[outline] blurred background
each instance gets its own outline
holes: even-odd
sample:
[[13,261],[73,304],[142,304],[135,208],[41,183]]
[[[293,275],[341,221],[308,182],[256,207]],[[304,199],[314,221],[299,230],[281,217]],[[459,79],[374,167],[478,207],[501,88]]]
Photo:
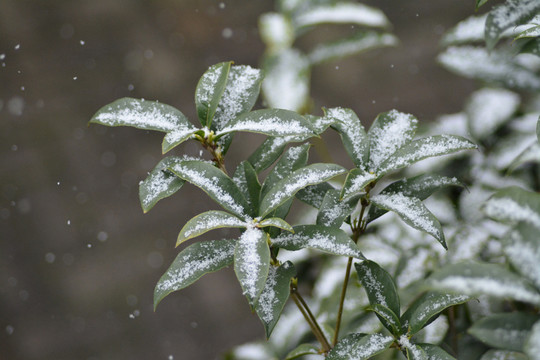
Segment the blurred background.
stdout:
[[[219,359],[232,346],[264,337],[263,327],[251,312],[231,269],[211,274],[190,287],[166,298],[154,313],[152,307],[153,287],[179,251],[174,246],[178,232],[186,221],[198,213],[215,207],[200,190],[189,186],[159,204],[147,214],[143,214],[138,201],[138,184],[161,158],[161,134],[132,129],[87,126],[87,122],[100,107],[120,97],[128,96],[156,100],[175,106],[195,121],[193,94],[199,77],[211,64],[229,60],[257,67],[264,50],[257,28],[258,16],[275,8],[272,0],[147,0],[74,0],[70,1],[2,0],[0,4],[0,360]],[[340,106],[354,108],[366,127],[377,114],[394,108],[414,114],[424,123],[440,114],[460,111],[465,97],[474,89],[474,83],[448,73],[436,64],[439,37],[448,29],[474,12],[473,0],[372,0],[363,2],[383,10],[393,24],[393,32],[402,41],[398,47],[382,49],[316,67],[311,75],[315,114],[320,114],[320,106]],[[233,164],[263,138],[238,136],[231,147],[230,160]],[[298,47],[310,46],[329,34],[322,30],[299,38]],[[198,144],[188,142],[176,149],[177,153],[199,154]]]

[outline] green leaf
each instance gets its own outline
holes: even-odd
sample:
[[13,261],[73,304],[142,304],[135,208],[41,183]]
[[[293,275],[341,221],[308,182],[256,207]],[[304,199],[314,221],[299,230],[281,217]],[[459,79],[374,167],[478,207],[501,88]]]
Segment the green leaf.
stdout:
[[464,303],[470,300],[471,298],[465,295],[447,294],[435,292],[426,292],[413,302],[401,317],[401,321],[403,326],[403,331],[412,336],[418,332],[427,325],[431,319],[439,314],[444,310],[449,307]]
[[539,143],[540,141],[540,116],[539,119],[537,123],[536,129],[537,139]]
[[468,329],[468,333],[472,335],[484,343],[495,348],[506,350],[519,351],[523,351],[525,342],[530,333],[534,323],[540,319],[540,316],[528,313],[518,312],[491,315],[483,318],[476,322]]
[[534,54],[532,55],[540,56],[540,36],[536,36],[538,37],[533,38],[528,41],[524,43],[524,45],[520,48],[519,53]]
[[421,347],[421,348],[427,356],[427,360],[457,360],[452,356],[450,355],[440,347],[436,345],[431,344],[427,344],[421,343],[423,344],[417,344],[417,346]]
[[368,171],[376,172],[381,164],[391,155],[397,150],[412,140],[415,136],[418,121],[414,116],[393,110],[389,112],[382,113],[375,119],[368,132],[369,144],[369,162]]
[[205,191],[210,197],[225,209],[230,211],[234,214],[244,219],[248,218],[249,206],[239,189],[231,179],[220,170],[214,166],[208,163],[200,161],[182,161],[169,167],[169,169],[179,177],[189,182]]
[[368,335],[362,334],[351,334],[341,339],[329,353],[326,359],[329,360],[343,360],[350,359],[361,360],[368,359],[382,352],[390,347],[394,341],[393,337],[377,333]]
[[243,161],[237,168],[233,176],[233,181],[244,196],[248,204],[250,211],[250,216],[255,217],[258,211],[260,198],[261,186],[258,179],[257,174],[255,170],[248,161]]
[[355,208],[358,202],[358,197],[354,197],[348,200],[340,201],[340,190],[336,189],[329,189],[327,192],[320,207],[317,217],[316,224],[331,227],[335,227],[339,228],[343,223],[343,222],[351,213]]
[[225,228],[246,228],[249,224],[235,216],[223,211],[218,211],[212,210],[200,214],[194,217],[187,222],[181,230],[178,236],[176,246],[190,239],[194,238],[214,229]]
[[515,39],[528,38],[532,38],[540,36],[540,25],[538,25],[536,24],[518,34]]
[[174,194],[182,187],[185,182],[167,169],[172,164],[182,160],[177,157],[168,157],[161,160],[149,174],[145,180],[140,183],[139,188],[139,199],[144,213],[148,212],[158,201]]
[[400,42],[394,35],[387,33],[383,33],[372,31],[363,31],[354,34],[350,37],[341,39],[333,42],[317,45],[308,55],[309,60],[312,65],[316,65],[341,58],[357,54],[374,49],[389,46],[395,46]]
[[377,304],[383,305],[389,309],[399,318],[400,312],[400,301],[394,281],[388,272],[373,261],[367,260],[363,262],[355,264],[359,279],[366,291],[371,305],[373,306]]
[[319,354],[319,351],[318,347],[311,344],[301,344],[287,354],[285,360],[293,360],[305,355],[315,355]]
[[365,194],[367,192],[366,187],[373,182],[377,180],[378,176],[372,172],[368,172],[362,169],[355,168],[351,170],[348,174],[346,179],[342,190],[340,195],[343,200],[347,200],[357,196]]
[[336,24],[352,24],[380,28],[385,28],[390,26],[389,21],[381,10],[358,3],[346,2],[339,2],[334,4],[322,5],[316,6],[303,12],[293,20],[296,28],[307,27],[325,23]]
[[402,335],[399,340],[399,342],[401,347],[405,352],[408,360],[429,360],[428,356],[427,355],[422,348],[418,345],[410,342],[406,335]]
[[164,154],[166,153],[175,147],[179,145],[193,136],[193,134],[200,130],[190,125],[185,126],[181,126],[174,130],[167,133],[164,137],[162,144],[162,153]]
[[[413,197],[424,200],[431,196],[435,191],[444,186],[464,186],[461,182],[455,178],[451,178],[435,174],[423,174],[414,177],[397,181],[384,188],[380,193],[383,194],[390,194],[401,193],[406,196]],[[385,214],[388,211],[377,207],[370,207],[367,218],[368,223]]]
[[488,49],[493,49],[503,32],[507,29],[522,24],[531,19],[540,12],[540,3],[536,0],[506,0],[505,3],[498,6],[491,10],[486,20],[485,33],[486,44]]
[[431,235],[440,242],[443,247],[447,250],[447,247],[441,225],[437,218],[428,210],[420,199],[413,197],[408,197],[401,193],[389,194],[381,194],[371,197],[371,202],[377,206],[383,209],[395,212],[408,225],[416,229],[427,233]]
[[263,290],[255,307],[257,313],[265,328],[266,337],[269,338],[275,325],[279,319],[290,293],[290,283],[292,278],[296,275],[296,271],[294,265],[288,261],[278,267],[270,266],[267,279]]
[[195,101],[198,117],[203,127],[210,128],[214,116],[218,106],[219,102],[227,84],[228,75],[231,67],[232,62],[224,62],[212,66],[203,74],[198,83],[195,93]]
[[309,123],[305,118],[293,111],[278,109],[264,109],[246,113],[236,118],[218,132],[217,136],[236,131],[242,131],[259,133],[271,136],[289,136],[310,137],[315,135]]
[[410,165],[427,158],[450,154],[463,150],[478,148],[474,143],[462,137],[454,135],[436,135],[418,139],[407,144],[400,148],[383,162],[380,166],[377,173],[381,176],[387,173]]
[[189,246],[180,252],[172,264],[158,282],[155,288],[154,295],[154,310],[160,301],[170,293],[184,288],[192,284],[205,274],[211,272],[217,271],[231,264],[233,260],[235,244],[236,240],[212,240],[214,241],[199,242]]
[[[530,360],[540,360],[540,320],[534,324],[531,330],[529,337],[526,341],[524,345],[524,349],[526,354],[530,357]],[[521,360],[523,359],[518,359]]]
[[295,147],[291,147],[286,151],[270,173],[269,173],[264,182],[261,192],[261,197],[264,197],[268,192],[277,182],[282,180],[292,172],[306,165],[310,146],[309,144],[305,144]]
[[375,312],[377,316],[386,329],[387,329],[395,336],[399,336],[401,333],[401,324],[399,319],[397,315],[391,310],[387,307],[383,305],[379,304],[372,304],[367,310]]
[[490,0],[476,0],[476,9],[480,8],[482,6]]
[[344,108],[332,108],[325,110],[325,117],[334,121],[332,126],[340,135],[345,148],[350,157],[355,165],[360,168],[364,168],[367,164],[369,152],[369,142],[364,128],[359,119],[353,110]]
[[310,248],[336,255],[354,257],[360,259],[364,259],[364,257],[356,245],[344,231],[340,229],[321,226],[319,225],[301,225],[293,227],[295,233],[283,233],[271,240],[273,246],[293,251],[305,248]]
[[261,221],[258,225],[260,227],[266,227],[270,226],[279,228],[290,232],[294,232],[293,227],[283,219],[276,217],[272,217],[274,218],[268,218]]
[[272,165],[279,157],[283,152],[286,146],[289,141],[294,141],[295,137],[269,137],[249,156],[248,160],[253,167],[256,171],[258,173],[266,169]]
[[472,296],[488,295],[493,297],[505,299],[507,298],[534,304],[540,304],[540,294],[528,281],[497,264],[469,263],[459,263],[448,265],[435,271],[427,280],[427,287],[434,290],[461,294]]
[[270,252],[267,241],[267,234],[260,230],[255,228],[248,228],[241,236],[236,245],[234,256],[234,267],[236,275],[247,299],[251,307],[254,307],[257,302],[262,291],[265,286],[267,277],[269,272],[270,262]]
[[494,219],[503,222],[514,224],[520,221],[526,222],[540,229],[540,194],[532,192],[514,186],[497,191],[492,197],[488,199],[484,205],[483,210],[485,214]]
[[330,180],[332,178],[345,172],[344,168],[335,164],[311,164],[311,165],[301,168],[293,172],[286,177],[275,184],[262,199],[260,209],[261,216],[264,217],[291,198],[301,189],[305,187]]
[[324,197],[329,190],[334,189],[330,184],[326,183],[320,183],[315,185],[309,186],[298,191],[295,198],[297,198],[305,203],[314,207],[318,209],[321,207],[324,199]]
[[518,352],[509,351],[501,350],[490,350],[484,354],[480,359],[481,360],[535,360],[539,359],[532,357],[528,358],[525,354]]
[[524,277],[528,279],[540,290],[540,238],[538,237],[539,229],[525,222],[519,222],[503,239],[503,251],[514,268]]

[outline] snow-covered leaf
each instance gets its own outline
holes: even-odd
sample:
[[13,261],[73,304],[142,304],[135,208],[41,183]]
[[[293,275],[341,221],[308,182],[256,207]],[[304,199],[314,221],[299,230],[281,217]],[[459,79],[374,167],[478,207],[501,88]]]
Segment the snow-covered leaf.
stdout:
[[340,133],[344,147],[356,166],[363,169],[367,163],[369,152],[369,142],[364,128],[356,114],[351,109],[341,108],[330,108],[325,111],[325,117],[333,120],[332,128],[333,128]]
[[[397,181],[384,188],[380,193],[383,194],[390,194],[401,193],[406,196],[411,197],[415,197],[421,200],[425,200],[437,190],[445,186],[464,186],[458,179],[435,174],[424,174],[410,178]],[[366,221],[370,222],[385,214],[388,211],[377,207],[370,207]]]
[[455,360],[457,359],[450,355],[440,347],[436,345],[430,344],[425,344],[421,343],[423,344],[418,344],[427,356],[427,360]]
[[538,289],[540,289],[540,240],[538,227],[533,226],[525,222],[519,222],[503,239],[503,250],[513,267],[523,276],[535,284]]
[[264,98],[269,108],[277,108],[301,112],[309,101],[310,67],[309,61],[306,56],[296,49],[287,49],[276,54],[265,57],[263,64],[263,68],[265,72],[265,76],[262,87]]
[[405,353],[408,360],[429,360],[428,356],[420,346],[416,344],[411,342],[409,338],[405,335],[403,335],[398,339],[401,349],[403,349]]
[[244,219],[248,217],[249,210],[249,205],[240,191],[231,178],[230,178],[220,170],[214,166],[208,163],[200,161],[182,161],[167,168],[179,177],[189,182],[205,191],[210,197],[225,209],[230,211],[234,214]]
[[296,141],[296,137],[269,137],[249,156],[248,160],[253,167],[256,171],[258,173],[268,168],[277,160],[284,150],[288,142],[292,141]]
[[416,132],[418,120],[411,115],[392,110],[392,111],[380,114],[376,118],[368,131],[369,145],[369,164],[368,169],[375,172],[384,161],[397,150],[412,140]]
[[399,41],[394,35],[387,33],[383,33],[372,31],[358,32],[347,38],[332,42],[318,45],[308,54],[308,58],[311,64],[314,65],[341,58],[364,52],[365,51],[387,46],[393,46],[397,45]]
[[287,261],[278,267],[274,266],[270,266],[266,282],[255,308],[256,311],[265,328],[266,337],[269,338],[282,312],[290,293],[290,283],[292,278],[297,274],[294,266],[291,262]]
[[436,135],[415,140],[407,144],[400,148],[386,159],[379,167],[377,174],[381,176],[387,173],[410,165],[427,158],[451,154],[458,151],[478,148],[475,144],[465,138],[455,135]]
[[406,223],[410,226],[418,230],[428,233],[437,239],[446,250],[447,248],[441,225],[437,218],[428,210],[420,199],[414,197],[410,197],[401,193],[381,194],[383,193],[371,197],[370,201],[374,204],[383,209],[395,212]]
[[256,228],[248,228],[241,236],[236,245],[234,256],[234,267],[236,275],[247,299],[251,307],[254,307],[257,302],[262,291],[265,286],[267,277],[269,272],[270,262],[270,251],[267,242],[267,235],[263,231]]
[[358,273],[358,277],[366,291],[371,305],[379,304],[385,306],[395,314],[399,319],[400,313],[400,301],[394,281],[389,273],[375,262],[367,260],[360,263],[356,263],[355,266]]
[[485,295],[504,299],[508,298],[534,304],[540,304],[540,293],[525,279],[511,272],[498,264],[489,264],[464,262],[448,265],[435,271],[427,280],[427,287],[438,291],[456,293],[471,296],[476,296]]
[[482,318],[476,322],[468,329],[468,333],[472,335],[484,343],[495,348],[506,350],[519,351],[523,351],[524,344],[535,322],[539,320],[540,316],[533,314],[521,312],[512,312],[510,313],[505,313],[492,315]]
[[488,199],[483,208],[484,212],[490,217],[496,220],[504,222],[515,223],[519,221],[523,221],[535,226],[540,229],[540,194],[528,191],[514,186],[500,190]]
[[511,173],[521,166],[528,163],[536,163],[536,164],[540,163],[540,145],[535,137],[535,141],[519,154],[512,162],[508,168],[508,173]]
[[472,16],[460,22],[446,33],[443,37],[441,41],[442,45],[446,46],[466,43],[473,42],[483,41],[484,37],[485,21],[486,23],[487,14],[479,16]]
[[540,143],[540,118],[539,116],[536,128],[536,130],[537,139]]
[[516,36],[516,39],[536,37],[540,36],[540,25],[534,25],[518,34],[518,36]]
[[334,164],[321,164],[317,163],[299,169],[293,172],[286,177],[275,184],[262,199],[260,209],[260,215],[264,217],[291,198],[301,189],[311,185],[327,181],[334,177],[347,171],[342,167]]
[[459,75],[469,78],[482,80],[491,83],[498,83],[510,88],[529,90],[536,90],[540,89],[540,76],[534,72],[518,63],[515,59],[513,55],[495,49],[490,52],[486,49],[482,47],[462,46],[453,46],[448,48],[438,56],[438,61],[447,69]]
[[276,217],[272,217],[274,218],[268,218],[261,221],[258,225],[258,227],[269,227],[267,226],[276,227],[290,232],[294,232],[293,227],[283,219]]
[[330,5],[325,5],[317,6],[303,12],[298,16],[294,18],[294,25],[298,28],[311,26],[326,23],[347,23],[365,26],[383,28],[388,27],[390,23],[382,11],[378,9],[357,3],[340,2]]
[[507,29],[522,24],[531,19],[540,12],[540,2],[537,0],[506,0],[504,4],[499,5],[489,12],[486,22],[485,32],[486,44],[488,49],[493,49],[500,37],[500,35]]
[[312,344],[304,343],[306,344],[300,344],[299,346],[292,350],[286,355],[285,360],[293,360],[305,355],[315,355],[319,354],[319,348],[316,346]]
[[322,206],[322,204],[325,195],[329,190],[334,189],[330,184],[326,183],[319,183],[319,184],[308,186],[304,188],[297,192],[296,197],[297,198],[305,203],[318,209]]
[[206,273],[217,271],[231,264],[233,260],[235,244],[235,240],[212,240],[214,241],[199,242],[189,246],[180,252],[165,274],[161,277],[156,286],[154,292],[154,308],[156,308],[160,301],[166,296],[172,292],[182,289],[193,283]]
[[248,224],[244,221],[235,216],[223,211],[212,210],[200,214],[194,217],[187,222],[181,230],[178,236],[176,246],[180,245],[183,242],[201,235],[212,230],[222,228],[246,228]]
[[217,109],[219,102],[227,84],[227,80],[232,62],[224,62],[211,66],[201,77],[195,90],[195,101],[198,117],[203,127],[210,127],[215,113]]
[[164,154],[166,153],[175,147],[179,145],[193,136],[193,134],[199,130],[190,124],[183,124],[178,126],[177,126],[175,130],[168,132],[164,137],[162,143],[162,153]]
[[[531,330],[529,337],[525,342],[524,347],[525,353],[529,356],[529,360],[540,360],[540,320],[534,324]],[[518,359],[521,360],[523,359]]]
[[390,331],[393,335],[398,336],[401,334],[401,324],[399,319],[397,315],[391,310],[385,306],[380,304],[372,304],[366,309],[374,312],[380,320],[384,327]]
[[317,224],[329,227],[335,227],[339,228],[343,223],[343,222],[351,213],[355,208],[359,199],[354,197],[347,200],[340,200],[340,190],[336,189],[329,189],[327,192],[319,209],[316,222]]
[[326,359],[329,360],[344,360],[348,359],[363,360],[367,360],[389,348],[394,341],[394,337],[376,333],[368,335],[362,334],[351,334],[341,339],[329,353]]
[[516,111],[520,103],[520,97],[515,93],[505,89],[500,89],[484,88],[472,94],[465,110],[468,116],[468,126],[471,133],[476,139],[482,139],[492,134],[502,125],[511,118]]
[[246,113],[236,118],[218,132],[218,136],[228,133],[238,131],[242,131],[259,133],[271,136],[294,136],[305,137],[316,136],[308,121],[303,117],[295,112],[281,109],[263,109]]
[[536,360],[540,359],[540,358],[528,357],[524,354],[520,352],[509,351],[503,350],[490,350],[483,354],[480,360]]
[[448,307],[464,303],[470,300],[471,298],[465,295],[447,294],[435,292],[427,292],[422,295],[413,302],[401,317],[403,331],[411,336],[415,334],[427,325],[432,318],[440,313]]
[[366,186],[373,182],[373,181],[377,180],[378,176],[372,172],[368,172],[363,169],[355,168],[350,171],[347,176],[343,187],[340,195],[343,200],[347,200],[358,196],[366,193]]
[[289,17],[283,15],[283,14],[271,12],[273,13],[265,13],[259,17],[259,26],[260,36],[262,40],[266,45],[270,52],[273,52],[288,48],[294,41],[294,29]]
[[248,161],[243,161],[237,168],[233,176],[233,181],[244,196],[249,206],[250,210],[250,216],[255,217],[258,211],[260,198],[261,186],[258,179],[256,171]]
[[185,180],[179,178],[167,169],[171,164],[181,160],[177,157],[168,157],[161,160],[149,174],[145,180],[140,183],[139,188],[139,197],[142,208],[145,213],[149,211],[158,201],[174,194],[182,187],[185,182]]
[[362,254],[356,245],[351,239],[343,230],[336,228],[332,228],[319,225],[299,225],[293,227],[295,233],[283,233],[271,240],[273,246],[293,251],[305,248],[310,248],[336,255],[347,256],[362,259],[364,258]]

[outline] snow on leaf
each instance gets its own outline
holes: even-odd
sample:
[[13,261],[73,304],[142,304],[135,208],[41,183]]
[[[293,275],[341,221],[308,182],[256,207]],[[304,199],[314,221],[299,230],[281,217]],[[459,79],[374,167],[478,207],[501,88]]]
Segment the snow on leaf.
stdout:
[[427,209],[420,199],[413,197],[408,197],[401,193],[387,194],[381,194],[383,193],[371,197],[371,202],[377,206],[387,210],[395,212],[406,223],[416,229],[428,233],[434,237],[447,249],[442,229],[440,224],[436,217]]
[[371,305],[380,304],[391,310],[398,318],[400,314],[400,302],[396,286],[390,274],[376,263],[372,261],[367,260],[363,262],[355,264],[359,279],[366,291]]
[[283,229],[290,232],[294,232],[293,227],[284,220],[280,218],[275,217],[273,218],[268,218],[261,221],[258,225],[260,227],[264,227],[271,226]]
[[296,194],[296,198],[313,207],[319,209],[321,206],[324,199],[325,194],[330,190],[334,189],[330,184],[326,183],[318,183],[320,184],[312,185],[302,189]]
[[302,27],[311,26],[323,23],[350,23],[359,25],[384,28],[390,25],[388,20],[381,10],[361,4],[341,2],[334,5],[321,6],[317,6],[302,13],[294,19],[294,24],[297,28]]
[[399,344],[401,348],[405,350],[407,354],[407,358],[410,360],[429,360],[425,353],[424,352],[419,346],[415,344],[410,342],[410,339],[406,336],[408,335],[401,335],[398,341]]
[[532,192],[527,191],[518,187],[508,187],[508,188],[500,190],[491,197],[487,201],[484,205],[483,209],[486,215],[496,220],[506,222],[515,223],[519,221],[523,221],[540,228],[540,195]]
[[154,293],[154,308],[157,307],[158,303],[166,296],[172,292],[182,289],[193,283],[206,273],[217,271],[233,262],[235,240],[214,240],[212,241],[195,243],[181,251],[169,268],[157,283]]
[[445,267],[434,272],[427,280],[427,287],[434,290],[462,294],[472,296],[486,295],[503,299],[508,298],[539,305],[540,303],[540,293],[528,282],[523,278],[509,271],[497,264],[467,263],[457,263]]
[[293,227],[295,233],[283,233],[272,239],[271,240],[273,246],[293,251],[305,248],[310,248],[337,255],[353,257],[363,259],[364,257],[356,245],[344,231],[337,228],[331,228],[318,225],[301,225]]
[[269,137],[249,156],[248,160],[256,171],[259,172],[268,168],[279,158],[288,142],[292,141],[296,141],[296,137]]
[[327,356],[327,360],[341,360],[345,359],[366,360],[371,358],[375,355],[385,350],[395,341],[393,337],[377,333],[368,335],[360,334],[351,334],[340,340]]
[[397,335],[401,333],[401,326],[400,321],[397,315],[393,311],[389,309],[385,306],[380,304],[371,304],[367,310],[375,312],[375,313],[385,328],[389,330],[392,334]]
[[176,162],[181,161],[181,158],[175,157],[168,157],[161,160],[149,174],[145,180],[140,183],[139,188],[139,197],[142,208],[145,213],[149,211],[159,200],[170,196],[177,192],[182,187],[185,182],[184,180],[179,178],[171,172],[167,170],[168,166]]
[[511,115],[515,113],[520,103],[520,98],[516,93],[503,89],[498,89],[484,88],[473,93],[466,107],[466,112],[468,116],[468,124],[472,135],[478,139],[482,139],[491,134],[507,121],[510,119]]
[[270,49],[270,51],[274,51],[288,48],[294,42],[294,30],[289,18],[279,13],[265,13],[259,17],[259,27],[261,39]]
[[188,125],[182,125],[178,126],[175,130],[168,132],[165,136],[162,143],[162,153],[164,154],[180,144],[190,138],[198,129],[190,124]]
[[212,210],[200,214],[188,221],[181,230],[178,236],[176,246],[180,245],[183,242],[201,235],[209,231],[216,229],[228,227],[229,228],[245,228],[249,225],[245,221],[241,220],[235,216],[223,211],[218,211]]
[[369,143],[367,139],[367,135],[362,124],[357,116],[351,109],[341,108],[330,108],[325,111],[325,117],[334,120],[333,128],[340,133],[345,148],[356,166],[362,168],[366,166],[369,148]]
[[199,119],[202,125],[209,128],[226,85],[228,76],[232,62],[223,62],[212,66],[202,75],[197,85],[195,93],[195,102]]
[[540,320],[534,324],[531,330],[529,337],[526,341],[524,346],[524,350],[526,354],[530,357],[530,360],[540,360]]
[[[455,360],[457,359],[450,355],[440,347],[436,345],[423,343],[421,346],[422,350],[424,351],[427,356],[428,360]],[[506,360],[519,360],[517,359],[504,359]],[[483,359],[481,360],[485,360],[487,359]],[[492,359],[490,360],[494,360],[496,359]]]
[[346,201],[340,201],[340,191],[337,189],[332,189],[327,192],[319,209],[317,217],[317,224],[329,227],[340,227],[345,219],[349,216],[356,206],[358,199],[354,198]]
[[460,22],[443,36],[441,43],[446,46],[465,43],[470,42],[484,40],[484,31],[487,14],[480,16],[472,16]]
[[450,154],[459,151],[469,149],[477,149],[476,145],[467,139],[454,135],[436,135],[415,140],[403,146],[390,156],[380,165],[377,174],[381,176],[391,171],[402,168],[427,158]]
[[366,193],[366,186],[367,186],[379,177],[375,174],[358,168],[356,169],[352,169],[347,176],[341,194],[341,198],[344,200],[351,199],[351,198],[361,194]]
[[371,171],[376,171],[383,161],[404,145],[412,140],[415,134],[418,122],[416,118],[411,115],[393,110],[389,112],[380,114],[373,123],[368,132],[369,142],[369,164],[368,169]]
[[275,184],[268,192],[261,201],[260,214],[263,217],[294,196],[299,190],[308,186],[327,181],[332,178],[345,172],[344,168],[338,165],[332,164],[313,164],[299,169],[293,172],[285,178]]
[[528,357],[521,352],[517,352],[504,350],[488,350],[479,360],[539,360],[532,357]]
[[531,225],[525,222],[521,222],[508,233],[503,240],[503,250],[510,262],[518,272],[535,284],[538,289],[540,289],[540,239],[538,236],[538,228]]
[[249,304],[253,307],[256,303],[265,285],[269,271],[270,263],[270,251],[267,242],[267,234],[256,228],[250,227],[242,234],[236,246],[234,256],[234,266],[235,272],[245,295],[248,300]]

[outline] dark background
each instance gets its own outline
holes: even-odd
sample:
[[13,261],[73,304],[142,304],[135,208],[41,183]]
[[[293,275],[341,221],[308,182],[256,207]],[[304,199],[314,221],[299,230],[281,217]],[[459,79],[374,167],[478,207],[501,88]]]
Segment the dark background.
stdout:
[[[85,0],[63,1],[0,0],[0,360],[134,359],[216,359],[232,346],[264,337],[263,328],[249,309],[231,269],[208,275],[192,286],[165,299],[154,314],[152,307],[153,286],[179,251],[174,246],[179,229],[192,216],[214,207],[200,190],[187,186],[144,216],[138,202],[138,184],[161,158],[161,134],[126,128],[87,127],[88,120],[102,106],[122,96],[159,100],[182,110],[192,121],[195,117],[193,94],[199,77],[211,64],[229,60],[256,67],[264,50],[257,33],[257,16],[274,8],[271,0],[231,0],[219,1],[143,0]],[[439,114],[457,112],[475,84],[448,73],[435,63],[439,38],[445,30],[474,12],[474,0],[372,0],[365,3],[381,8],[390,19],[401,42],[398,48],[382,49],[315,68],[311,77],[315,108],[338,106],[353,108],[367,127],[376,114],[393,108],[414,114],[424,123]],[[233,163],[259,142],[261,137],[239,136],[233,143],[229,160]],[[301,37],[298,46],[305,47],[333,34],[329,28]],[[198,144],[188,143],[179,147],[177,153],[199,154]],[[221,33],[228,27],[233,35],[226,39]]]

